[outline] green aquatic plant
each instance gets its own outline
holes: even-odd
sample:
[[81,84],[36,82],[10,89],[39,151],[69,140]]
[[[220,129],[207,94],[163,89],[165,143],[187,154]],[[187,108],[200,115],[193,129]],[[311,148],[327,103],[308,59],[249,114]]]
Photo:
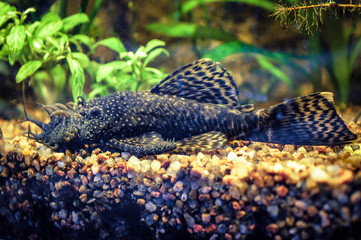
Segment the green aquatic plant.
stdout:
[[119,54],[119,60],[114,61],[104,64],[100,64],[96,73],[96,82],[91,85],[93,89],[88,96],[90,98],[97,96],[104,96],[113,91],[128,90],[134,91],[139,90],[146,90],[163,79],[167,75],[162,71],[148,66],[150,62],[160,55],[164,54],[168,55],[168,51],[164,48],[165,42],[155,39],[148,42],[145,46],[141,46],[134,52],[127,52],[120,40],[116,39],[110,39],[101,41],[94,46],[96,46],[100,44],[111,48]]
[[[93,89],[87,98],[106,95],[111,91],[148,89],[166,76],[163,71],[147,66],[162,53],[168,55],[164,42],[156,39],[152,40],[145,46],[141,46],[135,53],[127,51],[121,41],[114,37],[101,40],[96,42],[85,34],[73,34],[77,31],[76,27],[82,24],[89,24],[89,17],[84,13],[79,13],[63,18],[54,12],[47,13],[38,21],[30,23],[25,22],[30,12],[35,12],[35,8],[30,8],[23,12],[18,11],[8,4],[0,1],[0,61],[6,61],[11,65],[17,64],[21,66],[16,75],[16,82],[20,83],[29,79],[29,83],[33,86],[36,94],[43,102],[52,102],[54,96],[61,95],[68,82],[72,91],[74,101],[80,96],[85,96],[83,90],[87,73]],[[93,54],[98,46],[105,46],[119,54],[119,60],[107,63],[99,63],[91,59],[89,55]],[[97,9],[102,1],[98,1]],[[79,31],[84,31],[82,26]],[[67,81],[69,75],[71,80]]]
[[[84,68],[80,63],[88,59],[87,55],[82,52],[81,43],[90,41],[88,37],[84,35],[73,35],[69,33],[73,28],[82,23],[89,21],[88,16],[82,13],[75,14],[62,19],[55,12],[50,12],[46,14],[38,21],[27,23],[26,20],[29,14],[36,11],[33,7],[21,12],[4,2],[0,2],[0,61],[6,61],[12,66],[19,64],[21,66],[16,75],[16,82],[20,83],[27,79],[30,79],[30,84],[34,85],[40,97],[48,99],[52,93],[48,91],[47,84],[51,83],[57,91],[62,91],[66,83],[66,64],[70,72],[72,89],[74,100],[78,96],[83,95],[82,91],[85,81]],[[74,50],[70,47],[74,45]]]
[[[359,5],[359,1],[321,1],[307,0],[305,1],[293,1],[292,3],[286,2],[278,5],[273,15],[279,20],[281,24],[287,27],[291,25],[297,25],[298,29],[309,36],[310,40],[310,60],[313,64],[313,82],[316,91],[322,90],[321,75],[321,69],[325,68],[328,72],[338,100],[341,101],[342,107],[345,107],[348,101],[350,89],[350,81],[352,73],[359,70],[355,66],[355,62],[361,51],[361,39],[357,33],[356,28],[361,9],[361,5]],[[351,17],[353,21],[352,25],[348,23],[343,20]]]

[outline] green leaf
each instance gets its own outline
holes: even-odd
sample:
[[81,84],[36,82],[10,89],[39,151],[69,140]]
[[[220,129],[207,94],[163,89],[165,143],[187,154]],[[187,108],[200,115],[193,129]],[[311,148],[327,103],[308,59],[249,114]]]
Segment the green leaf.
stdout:
[[294,90],[294,86],[290,78],[283,72],[277,67],[272,64],[266,57],[260,55],[257,58],[258,61],[263,68],[267,70],[274,76],[280,80],[285,83],[290,87],[293,92]]
[[25,44],[26,36],[25,31],[25,27],[22,25],[17,25],[13,27],[10,32],[6,39],[7,44],[10,52],[9,59],[11,65],[13,65],[15,61],[15,60],[20,54]]
[[63,90],[66,82],[66,74],[62,66],[58,64],[50,70],[50,73],[54,81],[56,90],[61,91]]
[[36,36],[40,38],[44,38],[52,35],[60,31],[63,25],[63,24],[61,20],[58,20],[60,21],[45,23],[47,24],[42,24],[40,25],[35,33]]
[[63,27],[62,29],[65,33],[69,31],[75,27],[76,26],[83,23],[89,22],[89,18],[88,18],[87,14],[83,13],[78,13],[73,15],[72,15],[63,19]]
[[166,45],[165,42],[157,39],[152,39],[154,40],[149,41],[146,45],[143,52],[148,53],[155,48],[162,47],[164,47]]
[[100,82],[112,72],[112,71],[122,69],[127,66],[127,62],[121,61],[115,61],[108,63],[101,66],[99,68],[96,75],[96,81],[99,82]]
[[41,61],[33,60],[35,61],[30,61],[23,65],[19,70],[16,76],[16,83],[20,83],[21,82],[33,74],[41,67],[42,63]]
[[77,52],[73,52],[72,54],[73,58],[74,58],[79,61],[79,62],[82,66],[83,68],[87,68],[89,66],[90,62],[90,61],[87,55],[83,53]]
[[93,88],[93,90],[88,94],[88,98],[90,99],[97,96],[104,96],[108,94],[109,94],[109,93],[106,86],[100,85],[96,85],[92,86]]
[[257,7],[263,8],[270,11],[275,11],[275,5],[276,4],[271,1],[265,0],[218,0],[196,0],[198,1],[193,0],[189,0],[182,4],[180,11],[182,15],[183,14],[184,14],[191,11],[195,8],[201,5],[214,2],[234,2],[246,4]]
[[9,5],[9,4],[2,2],[0,2],[0,27],[7,21],[13,17],[13,16],[7,13],[11,12],[15,12],[16,10],[16,8]]
[[16,11],[16,8],[4,2],[0,1],[0,16],[8,15],[6,14],[11,11]]
[[56,22],[61,21],[61,18],[54,12],[48,12],[48,13],[44,15],[41,19],[41,23],[44,24],[46,24],[50,22]]
[[356,42],[356,43],[352,51],[351,52],[350,61],[349,59],[350,63],[350,67],[349,71],[351,72],[354,64],[357,58],[360,53],[361,49],[361,38],[359,38]]
[[42,18],[39,25],[34,34],[39,37],[42,38],[53,35],[55,33],[60,31],[62,27],[63,23],[59,16],[56,13],[52,12],[48,12],[50,13],[45,14]]
[[143,66],[147,66],[149,63],[150,62],[163,53],[167,56],[169,56],[169,54],[167,50],[163,48],[158,48],[156,49],[155,49],[148,54],[144,61],[144,62]]
[[201,26],[191,23],[152,23],[148,24],[146,28],[151,31],[173,37],[194,38],[203,38],[214,39],[224,41],[236,41],[237,37],[229,32],[219,29],[207,26]]
[[77,97],[79,96],[83,96],[83,90],[85,82],[85,78],[84,71],[82,67],[78,61],[69,56],[68,55],[67,60],[71,74],[71,78],[72,90],[73,98],[74,102],[77,102]]
[[266,50],[253,45],[247,44],[243,42],[239,41],[233,41],[235,42],[230,42],[222,44],[212,50],[203,56],[203,58],[210,58],[215,61],[219,61],[223,59],[223,58],[232,54],[245,53],[249,54],[250,53],[260,54],[268,57],[272,58],[281,62],[288,62],[290,58],[293,58],[301,60],[307,60],[309,56],[305,55],[294,55],[280,52],[276,52],[268,51]]
[[74,40],[79,42],[85,45],[90,48],[91,48],[91,41],[89,37],[85,35],[81,34],[76,34],[78,35],[71,36],[70,41],[73,41]]
[[8,59],[9,51],[7,45],[2,45],[2,47],[0,51],[0,60],[5,61]]
[[107,47],[118,53],[126,52],[126,50],[123,44],[118,38],[112,37],[113,38],[108,38],[100,41],[96,43],[93,45],[93,49],[95,49],[97,46],[102,45]]

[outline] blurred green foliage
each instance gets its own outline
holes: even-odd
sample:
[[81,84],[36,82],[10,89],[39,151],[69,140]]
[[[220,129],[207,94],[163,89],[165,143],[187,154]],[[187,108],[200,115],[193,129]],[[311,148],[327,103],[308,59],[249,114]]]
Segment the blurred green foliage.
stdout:
[[[110,91],[132,90],[130,91],[147,90],[168,75],[162,71],[148,66],[151,61],[163,53],[163,54],[170,55],[164,47],[166,42],[155,39],[150,41],[144,46],[140,46],[136,52],[127,52],[121,43],[117,38],[112,39],[107,39],[97,43],[114,49],[119,55],[119,60],[104,64],[99,65],[96,75],[96,82],[92,84],[93,90],[88,94],[89,98],[97,96],[103,96],[108,95]],[[117,49],[113,48],[114,46],[118,46]]]
[[[148,88],[162,79],[165,74],[158,70],[147,66],[151,61],[162,53],[168,54],[164,47],[165,43],[159,40],[152,40],[144,47],[140,47],[135,53],[127,52],[121,41],[116,38],[109,38],[96,42],[86,34],[77,34],[78,30],[82,32],[89,28],[89,17],[83,12],[62,18],[56,13],[51,11],[42,16],[40,20],[32,22],[26,21],[30,13],[35,12],[35,8],[30,8],[21,13],[15,7],[0,1],[0,61],[7,62],[11,65],[17,64],[21,66],[16,74],[16,82],[20,83],[29,78],[29,84],[34,87],[35,94],[45,102],[53,102],[55,96],[62,95],[68,82],[72,91],[74,101],[80,96],[85,96],[83,90],[87,73],[94,89],[90,94],[90,97],[107,95],[113,89],[118,90],[135,90]],[[101,45],[107,47],[119,54],[120,61],[115,61],[104,64],[96,62],[89,57],[93,54],[96,48]],[[51,9],[64,8],[65,0],[57,2]],[[100,4],[101,0],[96,2]],[[100,7],[95,5],[96,9]]]
[[85,80],[83,69],[78,60],[88,57],[81,52],[81,48],[76,48],[77,54],[69,47],[72,42],[76,46],[80,46],[82,39],[87,39],[86,35],[72,35],[67,33],[76,26],[89,20],[86,14],[80,13],[61,19],[55,12],[50,12],[46,14],[38,21],[29,23],[25,22],[28,16],[31,12],[35,12],[35,8],[30,8],[21,13],[15,8],[6,3],[0,1],[0,61],[8,61],[11,66],[18,62],[21,66],[16,76],[16,82],[19,83],[30,77],[30,82],[35,85],[36,90],[39,95],[46,99],[51,92],[47,90],[45,82],[53,80],[56,90],[62,91],[66,83],[65,65],[68,65],[70,69],[73,94],[74,97],[81,95]]
[[[282,68],[286,66],[294,71],[300,71],[305,77],[309,77],[308,72],[293,60],[304,60],[308,56],[301,56],[277,52],[268,51],[254,45],[243,42],[235,35],[225,29],[219,28],[220,24],[217,24],[218,20],[209,16],[208,12],[203,16],[207,16],[202,23],[206,22],[206,25],[196,22],[192,16],[190,22],[179,21],[179,19],[187,19],[187,16],[198,8],[210,3],[226,3],[233,2],[247,4],[261,8],[272,13],[275,9],[276,4],[270,0],[253,1],[247,0],[189,0],[181,4],[178,11],[173,14],[167,23],[159,22],[152,23],[147,25],[148,30],[168,36],[180,38],[189,38],[194,40],[196,53],[199,58],[204,57],[210,58],[215,61],[219,61],[228,56],[234,54],[245,54],[252,57],[259,63],[259,67],[270,76],[270,81],[274,84],[277,80],[284,82],[292,91],[296,90],[294,84],[290,78]],[[207,48],[199,50],[197,43],[203,39],[211,39],[221,41],[221,44],[212,49]],[[261,88],[261,93],[266,95],[273,85],[268,83],[266,87]],[[177,20],[175,16],[179,16]]]
[[[356,30],[361,10],[361,6],[358,1],[346,0],[348,1],[322,1],[308,0],[300,1],[284,2],[277,6],[274,15],[284,26],[297,25],[299,30],[303,33],[309,35],[310,43],[310,61],[312,65],[313,76],[312,80],[316,90],[322,90],[321,68],[325,68],[328,72],[337,97],[344,108],[348,102],[349,98],[351,76],[354,71],[361,71],[355,66],[356,58],[360,55],[361,47],[361,39]],[[351,24],[344,20],[348,18],[352,20]]]
[[[315,91],[321,91],[330,86],[322,86],[322,69],[326,69],[330,78],[336,97],[344,106],[348,101],[350,87],[349,83],[352,72],[356,69],[354,65],[361,48],[361,40],[355,35],[356,24],[347,27],[343,21],[345,14],[351,14],[354,18],[354,23],[357,23],[361,6],[354,1],[346,0],[344,4],[340,1],[324,1],[308,0],[304,1],[292,0],[279,1],[280,5],[268,0],[257,1],[207,0],[189,0],[181,4],[178,10],[165,22],[158,22],[147,25],[147,29],[168,36],[180,38],[191,38],[196,46],[195,50],[199,57],[207,57],[217,61],[233,54],[245,54],[252,57],[258,61],[260,70],[271,74],[270,82],[274,83],[278,80],[287,84],[292,91],[296,89],[292,80],[288,75],[287,69],[312,83]],[[232,33],[220,27],[219,19],[209,16],[209,12],[203,15],[204,19],[196,21],[192,13],[208,4],[216,2],[227,3],[232,2],[243,3],[269,11],[272,15],[277,17],[285,25],[295,25],[302,29],[304,33],[314,32],[308,36],[308,54],[302,55],[289,54],[278,51],[268,51],[258,46],[246,43],[240,40]],[[221,41],[221,44],[214,48],[199,49],[196,44],[203,39],[212,39]],[[261,93],[266,94],[271,89],[272,83],[261,88]],[[208,11],[207,8],[203,8],[203,11]],[[304,66],[307,62],[309,67]],[[182,21],[186,19],[191,22]],[[314,3],[317,7],[312,7]]]

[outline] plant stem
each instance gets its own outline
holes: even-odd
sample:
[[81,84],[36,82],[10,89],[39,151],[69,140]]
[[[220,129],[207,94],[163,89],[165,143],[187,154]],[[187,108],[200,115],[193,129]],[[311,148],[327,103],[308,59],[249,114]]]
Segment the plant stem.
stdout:
[[85,13],[86,11],[87,6],[88,4],[88,0],[82,0],[81,3],[80,7],[80,11],[81,13]]
[[88,23],[84,23],[81,27],[80,33],[87,33],[89,29],[90,26],[92,25],[95,18],[104,0],[96,0],[92,9],[89,15],[89,21]]
[[61,3],[60,11],[59,14],[61,18],[65,18],[67,13],[67,10],[68,0],[62,0]]
[[339,8],[355,8],[353,9],[360,8],[361,10],[361,5],[351,4],[345,4],[327,3],[322,3],[324,4],[319,4],[303,6],[286,7],[281,7],[277,8],[277,12],[286,12],[309,9],[321,8],[323,7],[332,8],[330,7]]

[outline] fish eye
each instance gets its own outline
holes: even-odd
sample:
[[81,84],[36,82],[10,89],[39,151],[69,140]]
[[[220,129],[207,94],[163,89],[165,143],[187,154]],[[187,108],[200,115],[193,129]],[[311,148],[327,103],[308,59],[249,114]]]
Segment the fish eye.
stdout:
[[90,115],[94,117],[99,116],[101,114],[101,110],[97,107],[93,107],[90,111]]

